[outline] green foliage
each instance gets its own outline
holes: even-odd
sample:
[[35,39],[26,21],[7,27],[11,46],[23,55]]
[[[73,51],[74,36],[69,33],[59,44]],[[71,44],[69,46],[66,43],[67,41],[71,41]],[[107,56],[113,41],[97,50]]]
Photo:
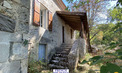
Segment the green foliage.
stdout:
[[118,4],[115,6],[119,6],[120,3],[122,6],[122,0],[118,0]]
[[114,73],[115,72],[122,73],[122,69],[118,66],[114,64],[110,63],[106,63],[106,65],[103,65],[100,70],[100,73]]
[[93,70],[91,69],[87,72],[90,73],[97,73]]
[[24,47],[25,46],[29,44],[28,43],[29,41],[25,39],[23,42]]
[[112,49],[119,45],[119,43],[117,42],[112,42],[108,45],[110,46],[105,49],[107,50],[108,49]]
[[90,61],[83,60],[81,64],[84,64],[89,62]]
[[72,3],[74,1],[72,0],[65,0],[69,3]]
[[[96,26],[94,26],[91,30],[90,35],[91,37],[91,39],[95,32],[96,34],[96,31],[99,31],[95,37],[91,40],[91,44],[96,44],[97,45],[101,44],[110,45],[108,44],[112,41],[115,42],[116,41],[121,42],[122,40],[121,36],[122,38],[122,8],[118,6],[113,9],[110,9],[109,12],[109,17],[111,20],[109,21],[114,22],[114,24],[112,23],[104,24],[100,24]],[[103,32],[103,35],[100,33]],[[112,47],[114,47],[113,45]]]
[[[86,60],[83,61],[82,64],[90,62],[90,65],[103,64],[100,69],[100,73],[114,73],[115,72],[122,73],[122,71],[121,67],[116,65],[113,61],[118,60],[116,59],[122,60],[122,46],[121,48],[122,42],[120,41],[114,41],[116,42],[112,42],[110,43],[108,48],[104,50],[114,50],[115,47],[119,47],[120,49],[115,50],[115,52],[109,53],[110,52],[105,52],[103,55],[99,56],[95,56],[89,59],[88,61]],[[110,32],[114,32],[118,29],[122,27],[119,26],[117,25],[113,27],[112,26],[113,31],[107,31]],[[121,32],[120,31],[122,30],[118,30],[117,33],[118,31],[121,35]],[[110,57],[105,57],[108,56]]]
[[105,55],[115,56],[115,58],[107,58],[107,59],[103,56],[94,56],[94,57],[89,59],[88,61],[84,60],[81,64],[84,64],[90,62],[90,65],[94,65],[102,63],[103,64],[100,69],[100,73],[110,73],[108,72],[112,73],[117,72],[122,73],[122,69],[118,66],[116,64],[112,64],[111,62],[116,59],[120,59],[121,60],[120,58],[122,58],[122,52],[118,51],[120,52],[110,53],[105,53]]
[[112,19],[112,21],[115,20],[119,21],[122,20],[122,8],[118,7],[115,8],[111,10],[110,11],[109,17],[113,18]]
[[98,32],[94,38],[92,39],[91,40],[91,44],[96,44],[97,45],[101,44],[110,45],[108,44],[112,41],[117,41],[121,38],[117,38],[120,36],[119,33],[120,32],[109,31],[114,29],[113,28],[117,25],[115,24],[109,23],[111,24],[101,24],[93,27],[92,31],[91,32],[91,38],[93,36],[96,31],[98,31]]
[[[42,70],[48,69],[47,64],[43,62],[39,61],[35,61],[33,60],[29,62],[28,69],[28,73],[42,73]],[[46,73],[52,73],[50,71]]]
[[96,44],[97,45],[102,44],[109,45],[109,44],[111,41],[116,42],[116,41],[121,42],[122,40],[121,36],[122,38],[122,22],[118,22],[117,24],[111,24],[113,23],[105,24],[101,24],[97,26],[94,26],[91,32],[91,38],[93,36],[93,32],[94,33],[97,31],[99,31],[99,33],[97,33],[95,37],[92,39],[91,40],[91,44]]
[[67,8],[64,10],[70,11],[69,7],[65,7]]

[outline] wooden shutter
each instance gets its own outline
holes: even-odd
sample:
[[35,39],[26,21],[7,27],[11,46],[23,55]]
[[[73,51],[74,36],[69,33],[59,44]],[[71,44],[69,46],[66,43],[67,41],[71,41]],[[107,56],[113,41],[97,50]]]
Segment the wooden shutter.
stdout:
[[49,11],[49,23],[48,28],[51,32],[52,30],[52,18],[53,20],[52,12]]
[[40,26],[40,2],[38,0],[34,0],[34,12],[33,21],[33,25],[38,26]]

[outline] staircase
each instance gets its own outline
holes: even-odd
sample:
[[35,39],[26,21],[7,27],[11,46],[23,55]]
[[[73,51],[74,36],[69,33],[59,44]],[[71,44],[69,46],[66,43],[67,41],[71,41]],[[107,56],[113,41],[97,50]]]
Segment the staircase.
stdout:
[[50,59],[50,64],[49,65],[50,69],[68,69],[68,55],[72,46],[71,44],[62,44],[61,47],[56,49],[56,53],[53,55],[51,61]]

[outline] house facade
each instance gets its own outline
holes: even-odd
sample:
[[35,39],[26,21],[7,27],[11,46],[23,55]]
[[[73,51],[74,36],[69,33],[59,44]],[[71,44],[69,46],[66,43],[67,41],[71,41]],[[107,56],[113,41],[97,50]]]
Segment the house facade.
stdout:
[[[65,5],[62,1],[62,0],[18,0],[1,0],[0,3],[0,48],[1,46],[0,51],[1,55],[0,56],[0,73],[27,73],[28,63],[28,61],[32,61],[34,60],[38,61],[40,60],[48,63],[56,52],[56,48],[62,46],[63,44],[68,45],[73,45],[75,40],[75,30],[77,30],[81,32],[80,35],[83,40],[84,40],[82,45],[85,46],[87,46],[88,42],[88,29],[87,18],[86,13],[78,12],[71,12],[65,11],[66,6]],[[87,48],[85,47],[84,47],[82,48]]]
[[[67,25],[63,19],[57,15],[56,11],[64,11],[66,7],[62,1],[63,0],[57,1],[59,0],[47,0],[49,1],[43,0],[39,0],[41,1],[36,0],[33,2],[31,3],[34,3],[32,7],[32,11],[34,11],[32,15],[32,26],[31,24],[30,29],[31,31],[29,33],[36,36],[36,39],[35,37],[32,37],[32,42],[30,39],[31,46],[30,51],[31,49],[30,53],[35,53],[29,56],[32,56],[30,57],[37,59],[35,60],[40,60],[38,59],[42,57],[38,55],[41,53],[43,53],[42,55],[46,54],[45,55],[45,60],[49,60],[51,55],[51,54],[55,53],[55,48],[58,47],[59,47],[63,44],[61,43],[72,44],[74,40],[74,29],[72,28],[68,25]],[[35,32],[38,32],[38,34],[35,34]],[[38,23],[35,22],[38,21]],[[34,38],[34,41],[33,39]],[[44,49],[41,49],[42,48]]]

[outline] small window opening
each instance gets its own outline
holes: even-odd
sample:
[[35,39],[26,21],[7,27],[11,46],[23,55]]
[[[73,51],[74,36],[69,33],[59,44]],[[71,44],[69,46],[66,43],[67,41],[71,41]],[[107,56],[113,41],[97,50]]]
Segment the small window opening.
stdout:
[[72,29],[70,30],[71,34],[71,40],[72,38]]

